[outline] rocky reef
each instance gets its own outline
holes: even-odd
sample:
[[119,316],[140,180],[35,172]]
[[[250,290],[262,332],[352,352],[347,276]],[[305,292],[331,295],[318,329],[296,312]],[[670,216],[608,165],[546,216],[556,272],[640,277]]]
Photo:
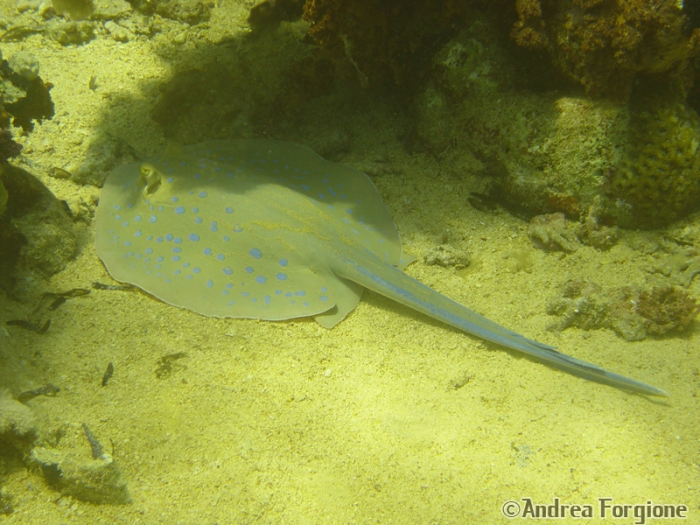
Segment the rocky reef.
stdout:
[[700,200],[700,119],[694,109],[681,101],[649,100],[646,96],[630,103],[630,119],[626,146],[619,162],[611,165],[606,174],[606,191],[615,201],[616,206],[609,208],[620,224],[630,227],[656,227],[665,226],[695,208]]
[[546,51],[555,65],[567,76],[584,86],[589,95],[602,95],[621,101],[627,100],[632,88],[633,81],[638,74],[656,74],[674,69],[680,71],[697,52],[698,41],[688,29],[688,20],[677,0],[663,0],[652,2],[641,0],[519,0],[515,3],[519,18],[512,31],[513,38],[519,45],[531,49]]
[[562,330],[572,326],[586,330],[610,328],[628,341],[640,341],[651,335],[668,335],[689,329],[700,311],[700,304],[685,290],[672,287],[655,287],[648,289],[632,286],[604,289],[592,281],[577,279],[564,284],[560,296],[551,300],[547,308],[548,314],[558,317],[557,321],[550,326],[550,330]]
[[343,65],[352,67],[354,76],[363,87],[392,86],[413,87],[430,71],[432,57],[455,32],[457,25],[464,17],[467,3],[450,0],[437,0],[429,2],[417,0],[307,0],[303,8],[303,18],[310,23],[309,35],[311,39]]

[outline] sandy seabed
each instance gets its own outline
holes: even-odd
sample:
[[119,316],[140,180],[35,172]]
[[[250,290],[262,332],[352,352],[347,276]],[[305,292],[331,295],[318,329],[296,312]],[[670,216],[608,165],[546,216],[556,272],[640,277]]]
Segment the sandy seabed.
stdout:
[[[502,211],[480,212],[467,205],[468,190],[423,158],[395,151],[395,175],[375,180],[401,233],[407,253],[420,256],[436,245],[438,234],[448,228],[465,236],[473,259],[469,272],[415,263],[406,272],[444,294],[530,338],[556,345],[564,352],[667,390],[670,398],[645,398],[573,377],[451,329],[369,291],[345,321],[328,331],[309,319],[276,322],[206,318],[162,303],[138,292],[93,291],[89,296],[72,299],[53,314],[50,331],[42,335],[8,327],[0,336],[0,386],[17,392],[51,382],[62,389],[56,397],[38,397],[28,403],[47,425],[81,434],[84,421],[112,454],[128,483],[133,502],[122,506],[96,505],[61,496],[33,469],[13,469],[3,483],[16,511],[0,519],[7,524],[407,523],[434,524],[534,523],[538,520],[505,518],[506,502],[546,504],[591,505],[594,517],[558,520],[562,523],[633,524],[634,518],[602,517],[599,498],[613,498],[609,505],[687,504],[687,524],[700,522],[700,372],[700,327],[678,336],[630,343],[608,330],[551,332],[545,305],[569,278],[589,277],[605,287],[644,282],[650,259],[632,248],[627,234],[607,253],[586,246],[567,256],[532,249],[525,223]],[[21,50],[30,51],[41,64],[41,78],[54,84],[55,117],[20,139],[25,148],[20,163],[72,206],[93,206],[98,190],[47,176],[52,166],[70,170],[79,166],[96,129],[118,135],[146,159],[165,145],[162,131],[148,116],[159,87],[175,70],[172,58],[155,53],[159,41],[177,29],[167,26],[157,37],[120,43],[103,35],[82,46],[64,48],[40,35],[1,45],[4,57]],[[76,259],[45,286],[48,291],[88,288],[93,281],[112,282],[95,252],[91,225],[79,226],[80,250]],[[214,10],[208,34],[225,31],[225,8],[239,18],[246,14],[239,4],[224,3]],[[23,317],[33,306],[1,299],[0,321]],[[159,358],[178,352],[187,353],[166,377],[156,378]],[[107,387],[100,384],[108,362],[115,366]],[[513,262],[514,254],[532,260],[526,271]],[[700,296],[697,279],[689,291]],[[11,15],[14,1],[3,6]],[[88,87],[94,75],[99,88]]]

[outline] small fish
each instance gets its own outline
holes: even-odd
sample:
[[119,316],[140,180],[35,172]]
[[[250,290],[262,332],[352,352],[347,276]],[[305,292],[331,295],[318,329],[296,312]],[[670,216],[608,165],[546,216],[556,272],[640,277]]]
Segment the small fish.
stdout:
[[114,367],[112,362],[109,362],[105,372],[102,379],[102,387],[106,386],[109,380],[113,375],[114,371]]

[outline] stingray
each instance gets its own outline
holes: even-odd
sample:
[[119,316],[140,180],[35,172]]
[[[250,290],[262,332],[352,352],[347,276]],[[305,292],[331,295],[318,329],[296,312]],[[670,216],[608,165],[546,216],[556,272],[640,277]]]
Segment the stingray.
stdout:
[[365,287],[458,329],[518,352],[574,375],[639,393],[666,396],[667,392],[559,352],[554,347],[526,338],[480,315],[408,276],[399,267],[402,255],[399,234],[373,183],[366,174],[341,164],[326,161],[304,146],[272,140],[223,140],[172,148],[150,162],[119,166],[107,177],[96,214],[96,250],[111,276],[118,281],[130,283],[166,303],[209,316],[225,318],[251,318],[275,321],[308,316],[330,329],[354,310]]

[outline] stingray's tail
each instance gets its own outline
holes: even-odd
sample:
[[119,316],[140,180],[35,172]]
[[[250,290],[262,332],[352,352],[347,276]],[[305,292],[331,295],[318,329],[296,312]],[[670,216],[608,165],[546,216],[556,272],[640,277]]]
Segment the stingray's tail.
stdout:
[[606,370],[598,366],[558,352],[554,347],[529,339],[498,324],[446,297],[369,253],[357,254],[362,264],[344,257],[333,270],[338,276],[352,281],[445,323],[464,331],[514,350],[522,352],[542,362],[574,375],[590,380],[639,393],[658,396],[669,396],[664,390]]

